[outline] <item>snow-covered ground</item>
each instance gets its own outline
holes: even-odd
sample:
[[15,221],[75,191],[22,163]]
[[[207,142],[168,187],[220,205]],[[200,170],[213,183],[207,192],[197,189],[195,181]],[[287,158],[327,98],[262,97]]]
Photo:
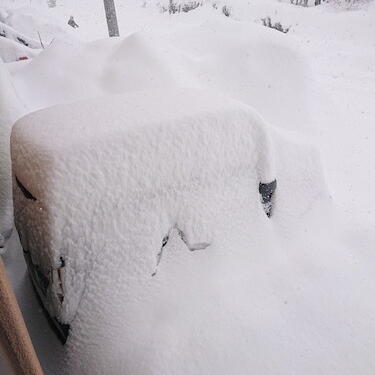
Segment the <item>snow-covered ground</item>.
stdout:
[[[375,115],[375,2],[367,1],[348,9],[333,2],[316,7],[293,6],[289,1],[263,0],[243,0],[211,1],[191,12],[171,15],[161,12],[157,1],[116,1],[121,38],[108,41],[102,1],[57,1],[56,7],[48,8],[43,1],[2,1],[0,9],[0,22],[6,25],[10,38],[0,38],[0,53],[6,63],[0,69],[1,178],[10,181],[8,139],[13,122],[23,114],[54,105],[142,90],[184,87],[216,91],[253,107],[273,126],[276,142],[278,189],[275,213],[271,220],[255,209],[249,213],[238,202],[248,202],[242,185],[233,181],[223,187],[222,217],[218,218],[214,261],[206,252],[191,258],[174,237],[170,246],[180,255],[175,259],[168,250],[163,256],[164,273],[158,273],[157,285],[142,284],[149,293],[136,289],[144,298],[136,297],[125,288],[119,288],[118,295],[127,296],[129,302],[125,307],[106,297],[106,306],[94,299],[96,291],[83,301],[77,318],[68,349],[61,348],[47,326],[26,278],[20,247],[14,233],[4,257],[46,374],[58,374],[68,369],[73,373],[93,373],[184,374],[208,373],[261,374],[373,374],[375,370],[375,304],[372,297],[375,288],[373,244],[375,240],[375,168],[373,126]],[[0,186],[0,224],[7,230],[11,221],[9,184]],[[291,29],[285,34],[263,26],[261,19],[267,17]],[[86,325],[85,313],[95,310],[95,325]],[[113,268],[116,279],[126,284],[127,279],[118,268]],[[17,41],[17,34],[30,39],[33,49]],[[112,242],[113,257],[120,262],[118,244]],[[100,289],[108,291],[110,280],[102,276]],[[66,24],[71,14],[80,27],[74,29]],[[104,312],[111,314],[112,321],[101,324]],[[217,286],[232,293],[215,295]],[[222,5],[230,9],[230,18],[222,14]],[[312,143],[321,152],[318,156],[307,143]],[[27,55],[33,60],[10,62]],[[61,356],[67,363],[62,367],[55,358]],[[96,271],[101,276],[105,267],[99,264]],[[120,339],[112,332],[120,332],[125,336]],[[238,189],[235,200],[231,192]],[[218,314],[211,314],[214,305]]]

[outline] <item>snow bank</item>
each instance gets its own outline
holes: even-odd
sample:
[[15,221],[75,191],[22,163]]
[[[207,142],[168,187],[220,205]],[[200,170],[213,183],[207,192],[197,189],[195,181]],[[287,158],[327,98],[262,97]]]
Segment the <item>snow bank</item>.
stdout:
[[[171,64],[179,59],[173,56],[167,57],[167,47],[163,50],[163,43],[157,47],[153,46],[151,41],[141,35],[133,34],[123,39],[109,39],[87,43],[57,40],[34,61],[20,69],[14,75],[14,81],[18,91],[24,96],[28,107],[32,110],[44,108],[52,105],[110,94],[156,88],[181,86],[180,78]],[[38,95],[29,95],[31,90]],[[69,70],[69,75],[64,74]]]
[[1,181],[0,188],[0,251],[5,245],[6,240],[9,238],[13,225],[12,185],[11,178],[10,143],[11,128],[13,124],[24,112],[23,107],[14,89],[8,72],[0,58],[0,134],[0,177]]

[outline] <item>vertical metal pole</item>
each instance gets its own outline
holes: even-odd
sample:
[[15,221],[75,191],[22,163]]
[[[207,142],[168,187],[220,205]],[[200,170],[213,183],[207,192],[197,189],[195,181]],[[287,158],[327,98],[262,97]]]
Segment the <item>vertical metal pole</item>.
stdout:
[[116,11],[115,7],[114,0],[104,0],[104,5],[106,16],[108,28],[108,32],[110,37],[117,36],[119,36],[119,32],[117,20]]

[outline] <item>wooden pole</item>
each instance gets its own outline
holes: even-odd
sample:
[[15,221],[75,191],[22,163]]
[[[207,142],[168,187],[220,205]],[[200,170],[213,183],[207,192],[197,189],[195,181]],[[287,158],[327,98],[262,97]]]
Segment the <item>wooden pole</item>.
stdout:
[[104,0],[104,6],[105,10],[108,29],[108,32],[110,37],[119,36],[119,32],[118,25],[114,0]]
[[7,354],[10,358],[10,360],[17,375],[43,375],[43,371],[36,354],[29,335],[10,282],[6,274],[4,263],[0,255],[0,337],[1,343]]

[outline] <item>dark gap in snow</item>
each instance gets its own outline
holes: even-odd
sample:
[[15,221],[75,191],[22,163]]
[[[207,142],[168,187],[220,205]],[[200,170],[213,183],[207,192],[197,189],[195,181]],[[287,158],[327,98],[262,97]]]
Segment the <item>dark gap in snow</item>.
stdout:
[[78,28],[79,26],[75,21],[73,16],[70,16],[70,17],[68,21],[68,25],[74,28]]
[[62,282],[63,274],[63,270],[65,266],[65,261],[63,257],[61,255],[60,260],[60,262],[61,264],[59,268],[57,268],[57,281],[58,287],[56,293],[58,297],[61,304],[63,303],[64,299],[63,283]]
[[29,45],[25,40],[20,37],[17,37],[17,39],[18,41],[26,46],[30,46]]
[[203,242],[195,244],[191,244],[186,237],[185,233],[176,226],[175,229],[176,227],[177,232],[181,239],[183,241],[190,251],[201,250],[202,250],[208,247],[211,244]]
[[15,176],[15,178],[17,185],[20,189],[26,198],[27,199],[35,201],[37,200],[27,188],[18,180],[17,176]]
[[6,241],[9,239],[12,233],[12,229],[10,229],[5,231],[1,233],[0,234],[0,249],[4,248],[5,246]]
[[51,316],[49,312],[46,308],[46,304],[48,297],[48,290],[53,280],[52,280],[55,270],[58,278],[57,282],[56,293],[61,304],[64,298],[62,286],[61,272],[65,265],[65,259],[60,256],[60,267],[56,269],[51,269],[46,276],[41,270],[39,266],[33,262],[30,252],[24,249],[23,253],[27,264],[28,270],[32,283],[35,292],[46,316],[49,323],[55,333],[62,344],[65,344],[69,335],[70,325],[62,323],[54,316]]
[[61,323],[55,318],[54,317],[53,322],[55,326],[58,338],[59,338],[63,345],[65,344],[69,335],[70,327],[70,325],[68,324]]
[[[57,273],[56,288],[56,294],[59,300],[60,304],[62,304],[64,300],[63,279],[63,272],[66,264],[65,260],[63,256],[60,256],[60,267],[56,269]],[[55,330],[60,341],[64,344],[66,343],[69,334],[70,326],[69,324],[65,324],[60,322],[56,317],[52,317],[52,321],[55,326]]]
[[153,271],[152,276],[155,276],[157,272],[157,269],[161,260],[162,255],[163,251],[163,249],[167,244],[169,240],[169,233],[163,237],[162,241],[162,245],[159,252],[158,251],[157,258],[156,267],[154,273]]
[[46,297],[47,295],[47,291],[50,284],[49,276],[43,275],[45,274],[41,271],[39,266],[33,263],[31,255],[29,251],[25,250],[24,251],[24,255],[28,268],[30,276],[37,291]]
[[268,217],[271,217],[272,213],[273,205],[272,198],[275,191],[277,187],[277,181],[276,179],[269,183],[259,183],[259,192],[261,195],[261,201],[265,212]]
[[155,271],[153,272],[151,276],[155,276],[157,272],[158,267],[161,261],[162,256],[164,248],[167,244],[168,243],[170,234],[173,229],[176,229],[177,233],[181,239],[190,251],[202,250],[207,248],[210,244],[205,242],[194,244],[192,244],[188,241],[186,236],[184,232],[176,225],[170,229],[167,235],[164,236],[162,240],[162,245],[160,250],[157,255],[157,259]]

